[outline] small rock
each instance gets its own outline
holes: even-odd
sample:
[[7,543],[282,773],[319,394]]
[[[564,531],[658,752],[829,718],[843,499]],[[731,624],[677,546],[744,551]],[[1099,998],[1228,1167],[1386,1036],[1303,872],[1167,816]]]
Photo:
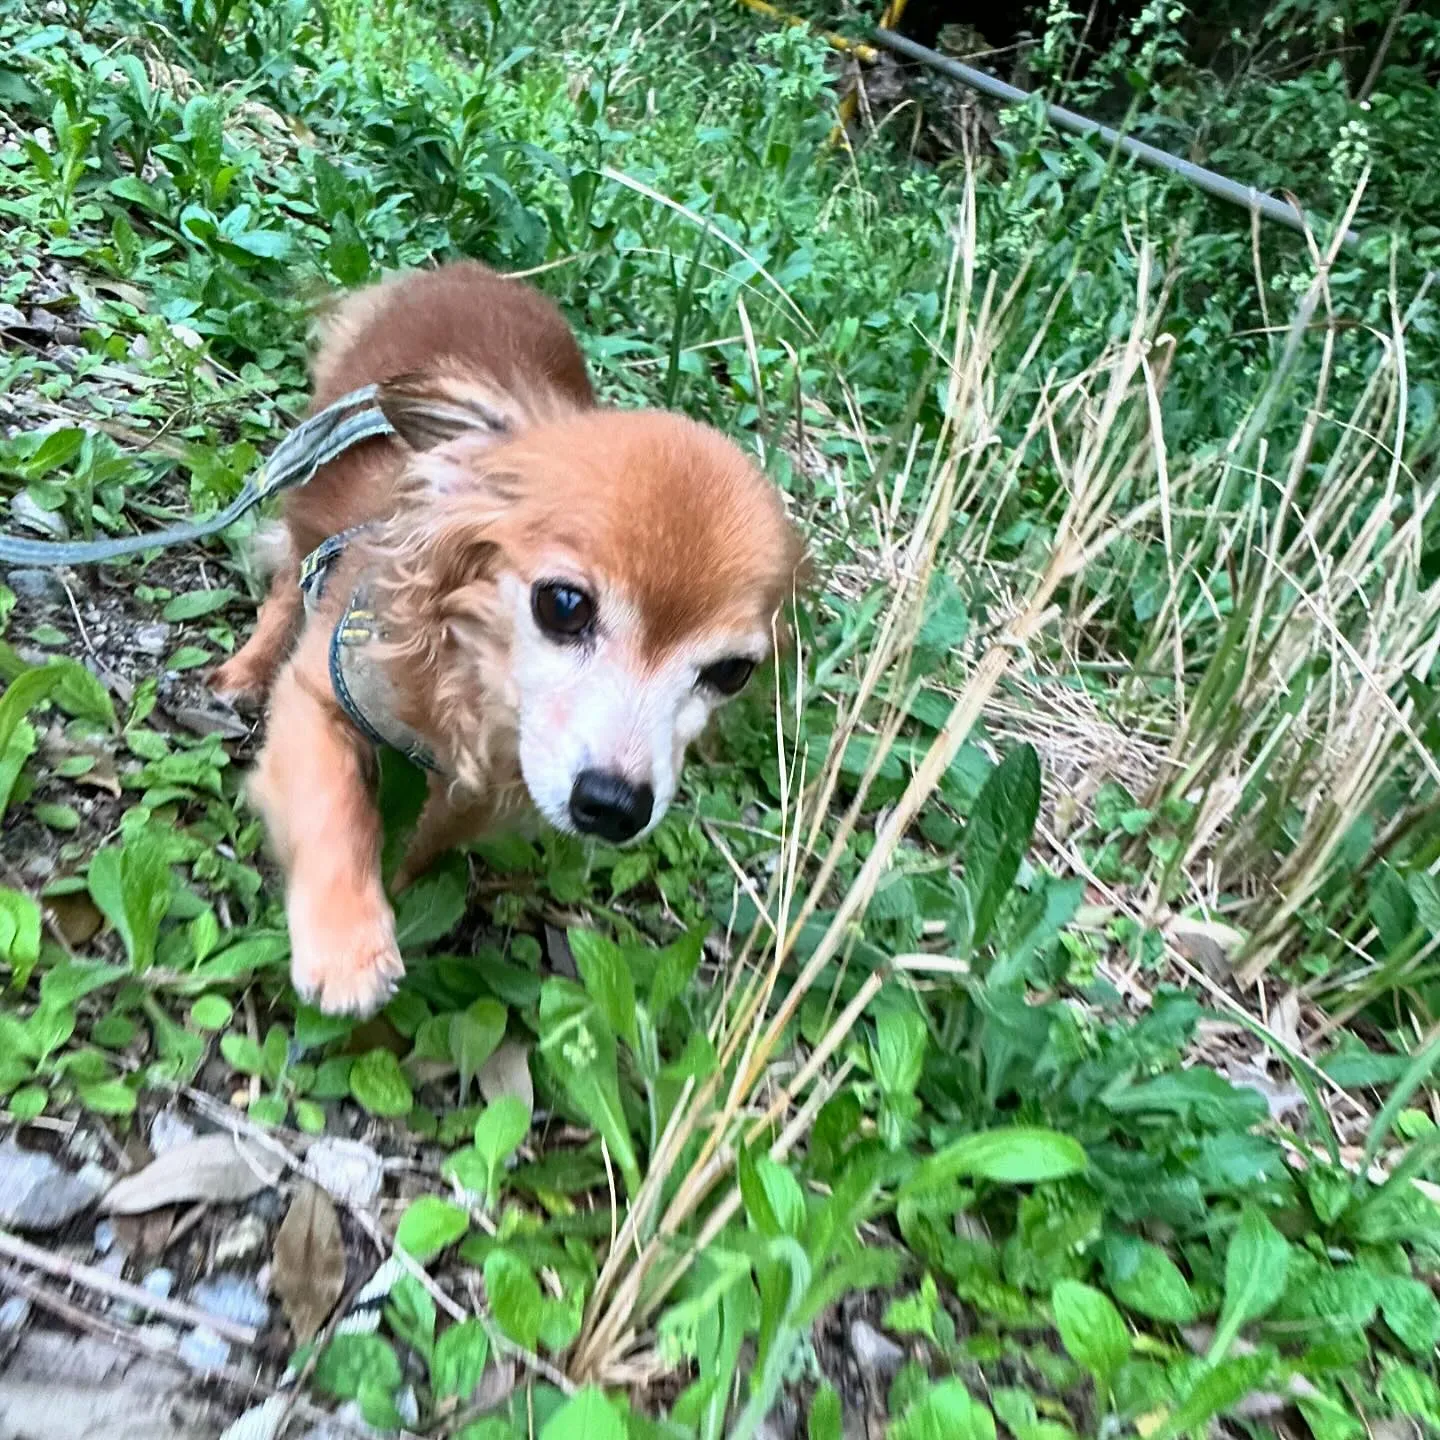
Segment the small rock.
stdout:
[[72,530],[58,510],[48,510],[37,502],[28,490],[22,490],[10,500],[10,513],[19,527],[56,540],[68,540]]
[[364,1207],[372,1203],[378,1194],[383,1180],[383,1172],[380,1158],[371,1147],[360,1142],[334,1137],[322,1137],[311,1146],[306,1155],[306,1171],[315,1184],[343,1203]]
[[12,304],[0,303],[0,331],[6,331],[23,330],[28,328],[24,313]]
[[77,1128],[66,1142],[65,1151],[66,1155],[80,1162],[82,1166],[97,1165],[108,1154],[97,1133],[88,1127]]
[[168,650],[173,626],[165,622],[157,621],[137,627],[132,636],[132,643],[135,648],[145,654],[155,656],[164,655]]
[[25,328],[45,336],[52,336],[58,328],[60,322],[54,314],[42,306],[35,306],[31,308]]
[[904,1362],[905,1353],[901,1347],[863,1320],[856,1320],[851,1327],[850,1339],[852,1352],[861,1370],[886,1376],[896,1373]]
[[95,1228],[93,1243],[97,1254],[103,1256],[108,1255],[114,1247],[118,1238],[115,1227],[109,1220],[102,1220]]
[[280,1220],[284,1207],[283,1199],[277,1189],[271,1188],[259,1192],[249,1204],[246,1211],[268,1224],[275,1224]]
[[14,1332],[22,1328],[29,1316],[31,1305],[29,1300],[15,1295],[0,1304],[0,1334]]
[[152,1122],[148,1138],[151,1152],[156,1157],[173,1148],[193,1141],[196,1137],[195,1129],[172,1108],[168,1107],[158,1112]]
[[230,1344],[205,1327],[197,1327],[189,1332],[180,1343],[178,1350],[179,1357],[194,1369],[201,1371],[219,1370],[229,1363],[231,1352]]
[[173,1349],[179,1344],[180,1336],[177,1327],[157,1322],[138,1327],[136,1334],[151,1342],[154,1347],[163,1346],[168,1349]]
[[418,1427],[420,1414],[417,1396],[413,1385],[406,1385],[397,1394],[394,1400],[396,1411],[405,1426],[411,1428]]
[[214,1265],[222,1267],[248,1261],[263,1251],[268,1237],[268,1227],[259,1216],[247,1213],[225,1228],[217,1240],[214,1255]]
[[26,1230],[55,1230],[95,1203],[100,1190],[89,1173],[69,1174],[48,1155],[24,1150],[12,1141],[0,1143],[0,1225]]
[[113,1178],[107,1170],[95,1159],[85,1161],[77,1174],[77,1178],[94,1190],[98,1192],[109,1187]]
[[6,572],[5,582],[17,596],[47,607],[65,606],[68,602],[65,587],[53,571],[33,568],[18,568]]
[[229,706],[217,705],[185,705],[167,709],[167,713],[180,725],[193,733],[204,736],[214,734],[226,739],[243,739],[251,733],[251,726],[246,724]]
[[141,1282],[141,1286],[147,1293],[162,1298],[169,1298],[174,1285],[174,1274],[167,1267],[157,1267],[146,1275]]
[[212,1277],[194,1286],[189,1295],[189,1303],[211,1315],[240,1324],[261,1328],[269,1321],[269,1308],[253,1280],[227,1273]]
[[122,1278],[127,1258],[124,1250],[118,1246],[103,1254],[94,1264],[94,1268],[116,1279]]
[[477,1076],[480,1092],[488,1104],[501,1096],[512,1096],[521,1100],[533,1114],[534,1108],[534,1091],[529,1069],[527,1048],[519,1043],[507,1040],[500,1045],[483,1064]]
[[293,1397],[282,1393],[271,1396],[260,1404],[246,1411],[221,1433],[219,1440],[276,1440],[293,1404]]
[[797,1440],[800,1420],[798,1404],[791,1395],[783,1395],[755,1432],[755,1440]]

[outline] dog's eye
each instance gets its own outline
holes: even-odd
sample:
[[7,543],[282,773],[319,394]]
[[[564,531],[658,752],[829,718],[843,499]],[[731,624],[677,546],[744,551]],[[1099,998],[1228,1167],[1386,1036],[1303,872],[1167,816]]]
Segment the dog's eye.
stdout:
[[572,639],[580,637],[594,624],[595,605],[590,596],[575,587],[555,582],[545,582],[535,586],[532,592],[532,612],[537,623],[544,632],[554,638]]
[[755,662],[745,657],[733,657],[716,662],[704,668],[700,673],[700,683],[722,695],[731,696],[736,694],[744,687],[755,668]]

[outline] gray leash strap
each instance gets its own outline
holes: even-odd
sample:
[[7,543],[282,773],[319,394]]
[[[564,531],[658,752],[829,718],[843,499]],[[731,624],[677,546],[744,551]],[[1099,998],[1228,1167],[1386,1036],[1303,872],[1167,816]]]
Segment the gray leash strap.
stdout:
[[203,520],[179,524],[148,533],[81,542],[30,540],[10,535],[0,535],[0,564],[50,566],[97,563],[206,538],[229,527],[255,506],[272,495],[307,484],[321,467],[364,439],[395,433],[377,402],[379,387],[373,384],[349,393],[296,427],[278,446],[258,473],[247,480],[236,498],[221,510]]

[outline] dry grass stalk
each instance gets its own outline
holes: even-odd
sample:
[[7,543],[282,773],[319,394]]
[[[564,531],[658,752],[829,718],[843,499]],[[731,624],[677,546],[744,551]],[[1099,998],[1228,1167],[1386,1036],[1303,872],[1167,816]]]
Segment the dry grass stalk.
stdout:
[[[873,972],[786,1084],[770,1084],[783,1035],[821,973],[841,956],[914,821],[946,773],[1002,679],[1052,618],[1059,589],[1102,548],[1112,510],[1153,448],[1144,390],[1152,327],[1149,253],[1141,256],[1135,321],[1127,338],[1082,374],[1043,387],[1026,432],[1047,437],[1070,496],[1046,564],[1004,632],[990,641],[901,797],[877,829],[874,846],[800,972],[782,988],[781,980],[804,923],[821,905],[862,810],[858,800],[841,816],[823,857],[816,852],[839,782],[841,760],[864,715],[879,707],[879,741],[862,793],[896,738],[925,596],[960,497],[1004,496],[995,471],[1013,476],[1018,459],[997,456],[991,362],[1002,332],[1004,304],[995,306],[993,283],[975,303],[973,229],[962,229],[951,357],[947,437],[919,503],[920,519],[861,671],[855,700],[840,717],[816,784],[805,790],[805,756],[780,754],[788,788],[783,809],[784,842],[763,921],[748,945],[769,957],[728,1010],[716,1038],[723,1068],[689,1094],[671,1117],[597,1284],[569,1370],[576,1379],[606,1379],[627,1365],[643,1328],[704,1245],[724,1227],[740,1202],[733,1183],[705,1216],[694,1245],[681,1237],[734,1168],[739,1146],[761,1143],[794,1105],[801,1111],[770,1145],[769,1154],[780,1159],[807,1132],[807,1120],[829,1091],[822,1072],[891,973]],[[699,1150],[677,1182],[671,1170],[693,1142]],[[800,898],[800,878],[809,866],[811,879]]]
[[[1209,862],[1219,889],[1248,898],[1238,918],[1252,932],[1240,981],[1251,984],[1293,943],[1295,914],[1309,907],[1329,880],[1338,846],[1401,765],[1440,783],[1440,769],[1416,734],[1406,677],[1427,672],[1440,644],[1440,585],[1426,583],[1421,570],[1422,527],[1440,495],[1440,476],[1423,482],[1405,466],[1410,389],[1404,356],[1408,320],[1393,295],[1390,334],[1381,336],[1370,378],[1347,416],[1327,411],[1339,331],[1328,280],[1337,253],[1336,242],[1324,253],[1314,249],[1315,277],[1297,309],[1276,374],[1249,418],[1219,454],[1201,457],[1169,480],[1170,509],[1205,516],[1185,551],[1185,565],[1209,555],[1211,580],[1232,577],[1231,612],[1208,662],[1186,652],[1197,614],[1183,613],[1173,582],[1157,628],[1178,676],[1199,674],[1188,694],[1177,684],[1174,731],[1166,767],[1151,803],[1173,794],[1197,806],[1183,849],[1169,873],[1186,875]],[[1313,389],[1288,455],[1277,457],[1266,436],[1317,315],[1324,317]],[[1239,483],[1249,488],[1238,508],[1228,511],[1223,500]]]

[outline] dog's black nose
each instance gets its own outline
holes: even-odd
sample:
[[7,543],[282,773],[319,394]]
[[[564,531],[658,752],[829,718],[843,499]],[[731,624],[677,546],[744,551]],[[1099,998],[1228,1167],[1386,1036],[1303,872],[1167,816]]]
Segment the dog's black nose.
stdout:
[[576,777],[569,803],[570,817],[579,831],[616,843],[631,839],[646,827],[651,817],[654,803],[653,789],[647,784],[635,786],[620,776],[587,768]]

